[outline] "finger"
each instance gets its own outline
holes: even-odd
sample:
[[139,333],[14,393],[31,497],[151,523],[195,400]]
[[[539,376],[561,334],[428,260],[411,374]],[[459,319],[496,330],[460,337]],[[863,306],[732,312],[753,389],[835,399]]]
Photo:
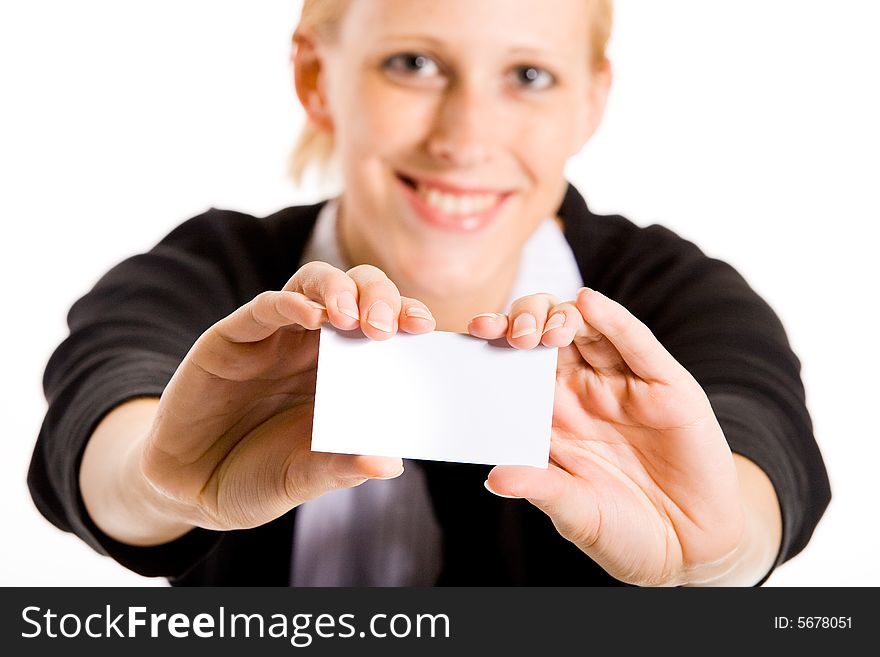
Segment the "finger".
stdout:
[[326,307],[329,323],[340,330],[354,330],[360,326],[360,317],[358,305],[358,288],[356,283],[349,275],[328,263],[316,261],[303,265],[285,285],[283,289],[298,292]]
[[586,487],[577,485],[572,475],[551,461],[547,469],[524,466],[497,466],[490,472],[485,485],[489,491],[501,496],[525,499],[548,515],[561,535],[574,543],[584,550],[588,550],[596,543],[602,524],[598,506]]
[[[578,329],[572,342],[574,346],[577,356],[590,365],[593,370],[600,374],[610,376],[629,373],[629,368],[615,346],[600,332],[584,320],[578,308],[578,313],[581,317]],[[560,364],[567,363],[571,358],[571,350],[565,350],[560,355]]]
[[407,297],[401,296],[401,312],[398,320],[400,329],[408,333],[415,334],[433,331],[436,326],[436,321],[432,314],[425,304],[415,299]]
[[519,298],[512,303],[509,315],[509,325],[507,335],[508,341],[514,348],[529,349],[536,347],[541,341],[542,334],[550,309],[559,304],[558,298],[548,293],[536,293]]
[[547,469],[528,466],[497,466],[490,471],[485,483],[486,488],[494,494],[505,497],[525,499],[531,497],[544,499],[557,497],[561,495],[565,483],[562,477],[567,474],[552,464]]
[[397,332],[402,303],[399,290],[381,269],[371,265],[363,264],[350,269],[346,272],[357,285],[361,329],[366,336],[376,340],[383,340],[391,338]]
[[669,353],[656,338],[648,327],[635,317],[620,304],[589,288],[582,288],[577,297],[576,304],[587,324],[603,335],[606,340],[614,347],[629,368],[642,379],[667,382],[678,377],[682,372],[683,368]]
[[288,291],[268,291],[260,294],[252,300],[215,324],[210,332],[229,342],[238,343],[254,342],[265,339],[284,326],[298,325],[310,329],[318,328],[327,315],[323,306],[312,301],[300,293]]
[[402,458],[362,455],[334,454],[329,463],[329,470],[333,477],[342,482],[354,479],[390,479],[402,475],[404,468]]
[[468,331],[471,335],[488,340],[494,340],[502,337],[507,334],[508,326],[508,316],[500,313],[482,313],[472,317],[468,325]]
[[583,319],[579,311],[573,302],[564,302],[551,307],[547,315],[541,337],[541,343],[549,347],[564,347],[570,345],[577,332],[583,324]]
[[370,479],[391,479],[401,475],[404,470],[401,458],[342,454],[306,451],[287,461],[285,476],[285,489],[290,503],[297,504],[319,497],[332,490],[357,486]]

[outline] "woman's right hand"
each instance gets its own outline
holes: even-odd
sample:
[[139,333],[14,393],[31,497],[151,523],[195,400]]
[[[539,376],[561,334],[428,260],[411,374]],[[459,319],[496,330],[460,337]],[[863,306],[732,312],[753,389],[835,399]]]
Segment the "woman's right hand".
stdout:
[[[150,508],[160,509],[177,536],[193,525],[216,530],[249,528],[271,521],[301,503],[335,489],[355,486],[371,478],[387,479],[400,475],[403,467],[400,458],[322,453],[310,451],[319,337],[317,330],[325,321],[342,330],[359,329],[372,340],[390,339],[398,329],[414,334],[433,331],[436,323],[425,304],[404,296],[380,269],[364,264],[344,272],[323,262],[311,262],[300,268],[281,291],[266,291],[218,322],[198,338],[162,394],[148,432],[128,453],[136,471],[156,494]],[[346,412],[343,401],[338,412]],[[152,541],[139,539],[141,545]]]

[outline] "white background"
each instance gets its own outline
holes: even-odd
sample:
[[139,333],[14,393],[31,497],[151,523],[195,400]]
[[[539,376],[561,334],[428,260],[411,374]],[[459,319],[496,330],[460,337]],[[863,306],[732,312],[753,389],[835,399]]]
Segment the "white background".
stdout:
[[[880,585],[878,512],[877,311],[880,144],[878,86],[880,4],[861,0],[619,1],[611,52],[617,76],[604,126],[568,171],[596,211],[623,213],[639,224],[662,223],[737,267],[778,312],[802,361],[809,406],[832,481],[834,500],[806,550],[771,576],[769,585]],[[181,221],[213,205],[260,215],[321,196],[319,189],[295,190],[285,177],[286,159],[302,119],[294,98],[288,61],[289,37],[299,12],[296,0],[4,1],[0,7],[0,195],[3,303],[2,451],[0,477],[3,530],[0,582],[7,584],[164,584],[133,575],[41,519],[24,487],[26,468],[45,408],[41,390],[41,373],[52,350],[66,336],[65,311],[109,267],[128,255],[145,250]]]

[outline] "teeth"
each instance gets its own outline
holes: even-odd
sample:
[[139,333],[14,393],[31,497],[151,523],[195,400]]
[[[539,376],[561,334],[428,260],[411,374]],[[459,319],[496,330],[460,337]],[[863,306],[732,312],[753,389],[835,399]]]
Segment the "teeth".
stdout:
[[417,184],[417,194],[429,205],[448,215],[465,216],[482,213],[498,203],[500,195],[491,193],[477,194],[454,194],[440,191],[436,188]]

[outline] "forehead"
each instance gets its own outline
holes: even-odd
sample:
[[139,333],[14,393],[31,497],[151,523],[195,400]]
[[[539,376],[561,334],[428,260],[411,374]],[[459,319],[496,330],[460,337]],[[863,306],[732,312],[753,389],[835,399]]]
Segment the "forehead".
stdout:
[[425,39],[449,46],[468,49],[535,50],[563,56],[586,57],[589,50],[589,14],[586,0],[351,0],[340,35],[344,41],[368,44],[407,38]]

